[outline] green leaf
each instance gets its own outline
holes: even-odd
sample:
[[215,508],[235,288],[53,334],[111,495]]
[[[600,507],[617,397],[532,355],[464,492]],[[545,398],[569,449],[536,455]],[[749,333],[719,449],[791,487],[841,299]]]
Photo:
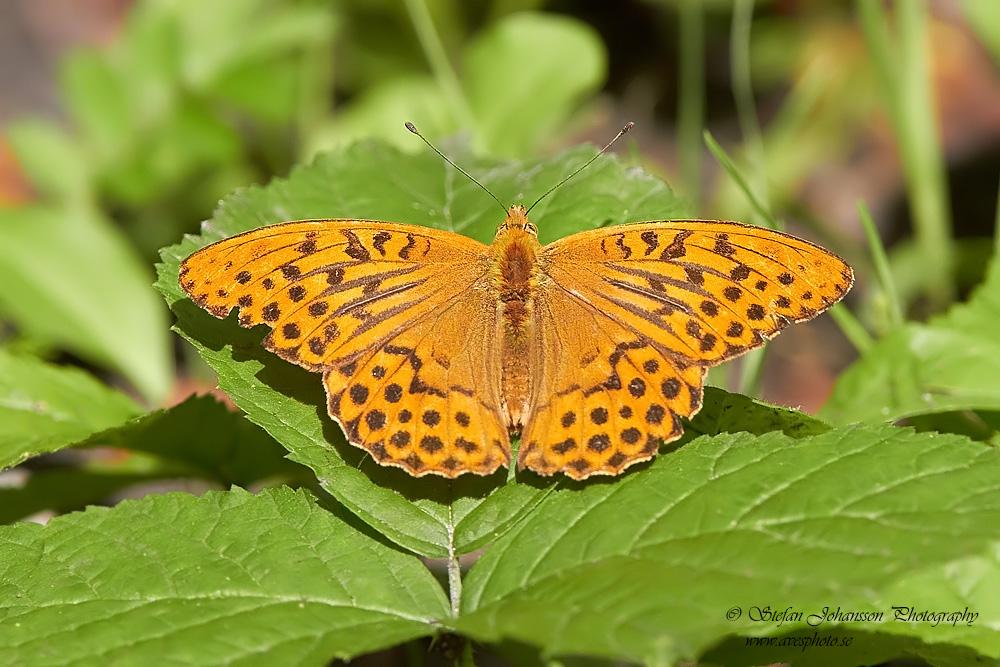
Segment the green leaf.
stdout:
[[102,159],[120,154],[134,141],[136,121],[129,103],[129,92],[126,81],[111,67],[105,54],[93,51],[79,51],[69,55],[60,64],[60,87],[63,92],[68,108],[90,150]]
[[165,183],[174,183],[185,175],[195,166],[229,162],[236,158],[241,150],[240,137],[229,125],[214,114],[207,104],[189,99],[178,103],[174,113],[162,129],[162,135],[156,138],[153,168],[157,174],[157,185],[162,188]]
[[84,509],[87,505],[100,504],[101,500],[130,486],[161,479],[162,475],[108,469],[95,471],[75,467],[53,468],[46,467],[29,471],[20,469],[8,474],[15,484],[6,483],[0,489],[0,524],[7,524],[45,513],[61,514]]
[[464,79],[467,96],[485,143],[496,153],[515,156],[525,155],[552,133],[564,128],[582,99],[598,90],[606,78],[606,54],[600,36],[588,24],[573,18],[542,13],[526,12],[507,16],[497,21],[469,47],[466,53]]
[[[326,401],[319,376],[286,363],[262,348],[263,330],[241,330],[234,317],[220,322],[193,304],[180,289],[177,280],[179,262],[196,249],[219,238],[265,224],[297,219],[335,217],[380,219],[451,229],[488,243],[505,214],[480,189],[432,154],[406,155],[382,143],[368,142],[319,157],[312,166],[295,170],[289,179],[273,181],[267,188],[251,188],[229,197],[205,228],[206,235],[164,250],[157,286],[177,316],[177,329],[218,372],[220,385],[246,413],[292,453],[290,458],[315,470],[323,488],[378,531],[405,548],[427,556],[439,557],[471,551],[494,538],[530,509],[544,491],[531,485],[499,486],[501,475],[485,479],[468,475],[451,482],[438,478],[413,478],[400,470],[377,466],[365,452],[346,444],[339,429],[326,413]],[[604,223],[669,217],[681,207],[663,183],[636,169],[627,169],[612,157],[604,157],[538,206],[535,218],[543,241]],[[456,156],[465,166],[503,201],[531,200],[595,154],[593,148],[577,148],[551,158],[520,163]]]
[[[0,525],[46,510],[61,513],[80,509],[128,486],[168,478],[199,478],[226,488],[233,485],[245,487],[263,482],[272,486],[281,482],[312,487],[316,482],[311,471],[285,458],[287,452],[264,431],[211,396],[191,397],[176,406],[151,412],[93,433],[89,430],[71,431],[55,441],[52,446],[109,447],[154,455],[146,458],[88,457],[80,467],[46,467],[29,471],[25,484],[0,489]],[[11,435],[0,432],[0,443],[7,437],[18,440],[15,449],[42,436],[48,423],[29,423]],[[58,370],[36,362],[41,369],[31,367],[12,374],[12,378],[23,379],[28,373],[34,382]],[[100,412],[72,395],[74,409],[87,408],[87,414],[92,418]],[[84,376],[93,385],[90,390],[116,396],[113,392]],[[64,430],[74,425],[60,422],[57,414],[53,419]],[[15,419],[5,419],[7,424],[16,424]],[[0,370],[7,370],[1,362]]]
[[216,82],[212,89],[214,93],[239,108],[245,110],[260,120],[278,123],[294,120],[301,104],[299,85],[299,66],[291,60],[250,62],[230,70]]
[[418,559],[400,553],[363,534],[319,505],[310,493],[285,489],[265,491],[256,496],[235,488],[232,492],[211,492],[200,498],[174,493],[55,518],[45,527],[27,523],[0,529],[0,651],[11,664],[52,665],[81,664],[263,664],[327,665],[334,658],[346,659],[431,634],[448,613],[448,604],[438,583]]
[[0,248],[0,308],[25,334],[47,344],[62,347],[98,364],[107,365],[125,375],[149,401],[156,401],[164,395],[173,380],[165,313],[150,285],[148,271],[121,235],[101,215],[84,207],[62,207],[34,205],[0,211],[0,225],[5,233]]
[[13,355],[0,347],[0,470],[40,454],[54,451],[83,440],[97,432],[123,423],[140,412],[139,407],[125,395],[109,388],[81,370],[51,365],[34,358]]
[[397,76],[368,86],[336,115],[324,123],[308,137],[307,153],[311,156],[320,150],[348,144],[366,138],[377,137],[401,149],[414,148],[413,136],[403,128],[400,119],[406,119],[414,123],[424,135],[431,138],[442,137],[457,127],[454,117],[435,81],[426,75]]
[[[461,58],[464,64],[461,90],[448,65],[440,63],[425,50],[436,76],[427,76],[406,59],[400,64],[399,39],[381,23],[376,35],[363,34],[365,22],[352,26],[353,52],[370,50],[393,61],[382,64],[388,75],[374,76],[374,83],[363,88],[331,119],[308,137],[308,153],[340,145],[364,137],[378,137],[398,146],[412,145],[412,137],[398,129],[402,120],[413,121],[427,137],[436,141],[450,132],[470,132],[477,148],[488,147],[491,153],[512,156],[523,156],[539,152],[539,147],[558,144],[559,135],[566,134],[579,114],[580,102],[599,90],[606,77],[606,52],[598,34],[587,24],[569,17],[535,12],[519,12],[493,21],[467,48]],[[442,29],[442,8],[434,5],[436,25],[417,25],[416,31]],[[421,41],[438,37],[424,35]]]
[[838,378],[830,399],[819,413],[822,417],[836,424],[864,421],[890,421],[908,417],[959,410],[999,410],[1000,406],[1000,345],[996,333],[1000,328],[1000,261],[994,258],[984,282],[973,294],[968,303],[955,306],[947,313],[924,324],[908,323],[880,340]]
[[[830,426],[802,412],[771,405],[737,394],[731,394],[715,387],[706,387],[702,410],[691,420],[684,423],[685,433],[681,440],[667,446],[672,450],[682,446],[699,435],[716,435],[720,433],[748,432],[760,435],[774,431],[780,431],[793,438],[800,438],[827,432]],[[475,507],[456,528],[455,542],[477,548],[504,533],[521,517],[531,511],[553,491],[572,483],[565,479],[558,479],[555,484],[547,484],[545,493],[527,494],[524,484],[509,484],[496,491],[490,502]],[[487,516],[495,512],[507,513],[507,522],[498,521],[497,517]],[[524,481],[530,482],[541,478],[529,474]]]
[[[810,664],[869,664],[924,651],[936,641],[943,656],[977,652],[996,659],[1000,646],[992,629],[1000,622],[1000,605],[980,585],[995,581],[1000,533],[1000,451],[966,439],[882,426],[845,428],[795,440],[779,433],[702,436],[675,452],[659,456],[647,468],[610,482],[569,485],[552,493],[480,558],[466,578],[457,630],[485,643],[506,639],[538,645],[546,655],[590,655],[660,664],[699,659],[731,665],[709,650],[731,635],[777,636],[792,632],[863,636],[854,648],[810,652]],[[893,621],[893,604],[949,612],[968,610],[979,613],[972,631]],[[828,621],[820,627],[809,625],[807,618],[827,607],[844,611],[884,612],[883,623]],[[802,660],[775,648],[755,647],[752,664]],[[802,612],[801,619],[761,621],[760,610]],[[742,647],[740,663],[748,660],[745,640],[732,640],[728,648]]]
[[87,163],[85,153],[78,141],[56,125],[36,119],[24,119],[13,122],[6,127],[7,137],[20,165],[35,188],[47,196],[64,201],[85,201],[89,195],[90,167]]
[[235,485],[246,487],[265,478],[309,480],[310,476],[307,470],[285,459],[286,451],[261,429],[210,396],[192,397],[168,409],[153,411],[127,424],[95,435],[82,444],[86,446],[108,446],[153,454],[161,459],[184,467],[189,474],[215,482],[224,487]]
[[1000,6],[992,0],[964,0],[960,4],[966,16],[969,28],[976,32],[982,41],[990,50],[996,62],[1000,62]]
[[171,89],[184,86],[181,80],[182,59],[199,50],[200,46],[192,44],[181,35],[181,23],[177,16],[180,3],[160,3],[137,3],[130,7],[120,40],[116,42],[109,56],[114,62],[123,78],[131,95],[130,102],[141,115],[139,124],[144,126],[147,118],[156,117],[157,111],[164,112],[163,103],[172,98]]
[[207,4],[192,0],[180,0],[169,3],[158,3],[145,10],[150,14],[144,19],[150,22],[168,20],[176,22],[182,45],[181,60],[182,77],[186,86],[206,94],[213,94],[215,84],[233,70],[242,68],[250,63],[282,59],[302,48],[303,44],[326,41],[334,27],[332,10],[320,5],[276,3],[265,0],[221,0]]
[[702,410],[685,427],[685,434],[689,439],[694,435],[716,435],[720,433],[748,432],[757,435],[778,431],[796,439],[824,433],[832,429],[829,425],[803,412],[765,403],[740,394],[729,393],[716,387],[706,386]]

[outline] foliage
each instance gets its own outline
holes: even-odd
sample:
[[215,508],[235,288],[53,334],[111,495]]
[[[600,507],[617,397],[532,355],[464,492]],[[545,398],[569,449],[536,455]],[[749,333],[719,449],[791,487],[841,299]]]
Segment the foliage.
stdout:
[[[967,665],[1000,657],[998,440],[1000,396],[997,391],[1000,267],[996,249],[954,239],[933,115],[926,62],[927,13],[918,2],[891,16],[876,2],[858,0],[856,17],[830,9],[808,16],[829,29],[806,33],[779,14],[756,20],[749,1],[705,4],[703,17],[688,4],[649,0],[650,11],[679,14],[686,41],[679,66],[687,73],[682,160],[700,159],[690,140],[701,138],[700,69],[687,62],[730,16],[734,58],[749,64],[734,86],[747,143],[730,156],[710,137],[710,146],[732,178],[708,190],[695,163],[684,165],[684,199],[639,167],[605,155],[532,211],[543,243],[599,224],[689,216],[702,199],[716,217],[750,218],[777,225],[796,208],[798,175],[851,148],[845,140],[881,106],[897,140],[916,222],[914,235],[888,252],[829,237],[859,270],[852,308],[834,314],[859,352],[817,418],[711,387],[683,439],[621,478],[576,482],[515,472],[447,481],[381,467],[347,442],[326,414],[321,379],[264,351],[261,332],[214,319],[187,299],[176,282],[180,260],[211,241],[265,224],[300,218],[361,217],[435,226],[489,242],[503,213],[489,197],[401,128],[410,119],[504,203],[530,202],[595,153],[589,146],[536,157],[592,123],[603,103],[591,98],[609,76],[607,47],[593,27],[576,18],[540,11],[542,2],[445,3],[294,0],[142,0],[135,5],[115,46],[70,54],[60,69],[68,126],[30,118],[10,125],[7,137],[38,199],[0,210],[0,314],[8,324],[0,350],[0,503],[0,584],[0,650],[15,664],[43,665],[165,662],[322,665],[401,645],[461,637],[463,665],[490,650],[517,662],[769,664],[871,664],[904,657],[936,665]],[[240,412],[207,395],[156,409],[174,382],[168,322],[184,341],[181,375],[198,374],[197,351]],[[752,87],[788,83],[785,102],[763,128],[754,128]],[[85,509],[167,480],[196,483],[205,495],[174,492]],[[987,47],[997,48],[990,2],[966,4]],[[897,619],[896,608],[977,615],[936,622]],[[957,303],[960,269],[987,277],[966,303]],[[248,185],[224,198],[199,235],[179,238],[228,191]],[[807,53],[844,42],[841,60],[810,60]],[[152,254],[161,247],[155,289],[150,289]],[[820,619],[826,608],[868,616]],[[924,323],[905,319],[923,309],[938,313]],[[45,526],[17,521],[54,514]],[[824,230],[820,213],[801,216]]]

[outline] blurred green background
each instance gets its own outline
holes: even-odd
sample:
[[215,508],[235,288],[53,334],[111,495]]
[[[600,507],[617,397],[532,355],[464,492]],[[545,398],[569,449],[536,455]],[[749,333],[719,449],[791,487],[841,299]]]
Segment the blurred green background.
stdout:
[[[889,332],[903,318],[924,319],[964,297],[981,278],[990,255],[1000,169],[1000,3],[984,0],[899,3],[897,11],[872,1],[501,0],[466,2],[450,0],[7,0],[0,13],[0,346],[83,367],[155,407],[212,384],[211,377],[169,331],[169,313],[151,286],[157,250],[196,230],[227,192],[287,174],[293,165],[360,138],[376,137],[414,153],[425,147],[401,126],[409,119],[447,151],[450,142],[467,141],[479,154],[515,158],[541,156],[579,142],[605,143],[628,119],[638,124],[618,150],[666,180],[688,203],[688,215],[769,223],[775,220],[847,257],[859,273],[845,335],[829,318],[789,331],[775,343],[764,368],[760,394],[770,401],[816,410],[858,347]],[[886,247],[895,295],[878,280],[858,212],[858,200],[866,202]],[[712,377],[716,383],[742,388],[736,369]],[[706,131],[719,145],[715,155],[706,144]]]

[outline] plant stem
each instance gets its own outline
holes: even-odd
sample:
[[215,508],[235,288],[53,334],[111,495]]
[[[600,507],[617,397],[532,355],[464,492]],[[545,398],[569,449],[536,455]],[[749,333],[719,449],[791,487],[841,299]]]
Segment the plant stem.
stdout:
[[998,187],[997,195],[996,212],[994,228],[994,254],[1000,257],[1000,187]]
[[772,216],[765,203],[761,201],[753,191],[747,179],[739,170],[732,159],[718,143],[707,129],[703,134],[706,145],[723,168],[727,172],[747,198],[749,202],[759,216],[765,227],[772,229],[777,229],[777,222]]
[[886,106],[891,119],[905,176],[916,242],[927,263],[927,294],[933,309],[942,310],[954,297],[954,287],[952,271],[953,253],[952,225],[944,161],[938,135],[938,128],[927,62],[927,10],[925,2],[914,0],[895,4],[899,48],[893,50],[886,15],[878,0],[857,0],[862,25],[876,71],[886,95]]
[[842,303],[838,303],[831,308],[828,312],[837,324],[848,340],[854,347],[860,355],[863,355],[875,344],[872,338],[850,310]]
[[731,24],[730,53],[732,86],[737,116],[743,137],[750,174],[748,185],[767,212],[764,219],[773,219],[768,198],[765,153],[753,96],[749,50],[750,34],[754,4],[754,0],[735,0]]
[[[773,229],[777,228],[777,223],[770,212],[754,193],[749,183],[726,152],[714,139],[707,129],[704,133],[705,142],[718,161],[746,196],[765,227]],[[739,372],[739,378],[736,388],[738,392],[750,395],[756,395],[762,372],[764,349],[756,349],[747,353],[743,359]]]
[[885,250],[869,210],[863,201],[858,201],[858,211],[867,239],[875,270],[886,304],[890,327],[890,331],[902,326],[905,320],[894,280]]
[[297,72],[300,86],[300,102],[296,118],[298,137],[297,159],[301,162],[309,161],[313,156],[308,153],[315,150],[313,144],[315,131],[322,121],[331,114],[333,102],[333,88],[335,57],[335,44],[339,23],[331,22],[330,30],[325,39],[311,45],[300,61]]
[[448,57],[424,0],[405,0],[406,8],[425,55],[437,82],[461,125],[470,130],[474,130],[476,126],[473,115],[463,92],[459,79]]
[[473,647],[471,640],[467,640],[463,649],[462,655],[457,663],[461,667],[475,667]]
[[678,124],[678,148],[682,189],[691,206],[691,214],[697,217],[700,207],[701,185],[701,137],[703,128],[705,95],[704,85],[704,42],[702,10],[700,0],[681,0],[678,5],[680,34]]

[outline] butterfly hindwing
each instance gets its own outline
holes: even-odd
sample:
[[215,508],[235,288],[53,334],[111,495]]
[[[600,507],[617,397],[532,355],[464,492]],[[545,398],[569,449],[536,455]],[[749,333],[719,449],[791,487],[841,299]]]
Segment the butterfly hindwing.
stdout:
[[679,417],[692,414],[700,408],[704,368],[658,342],[628,328],[576,297],[570,287],[555,283],[538,296],[534,328],[538,337],[532,364],[536,369],[530,418],[523,428],[518,464],[547,476],[559,471],[580,480],[594,474],[617,474],[630,465],[654,457],[662,440],[674,440],[682,434]]
[[379,463],[401,467],[416,477],[431,472],[449,477],[468,472],[486,475],[509,463],[511,449],[505,423],[500,421],[500,371],[495,349],[497,330],[495,321],[481,317],[488,307],[484,290],[471,288],[414,322],[385,345],[357,361],[324,374],[331,415],[340,422],[351,442],[368,450]]

